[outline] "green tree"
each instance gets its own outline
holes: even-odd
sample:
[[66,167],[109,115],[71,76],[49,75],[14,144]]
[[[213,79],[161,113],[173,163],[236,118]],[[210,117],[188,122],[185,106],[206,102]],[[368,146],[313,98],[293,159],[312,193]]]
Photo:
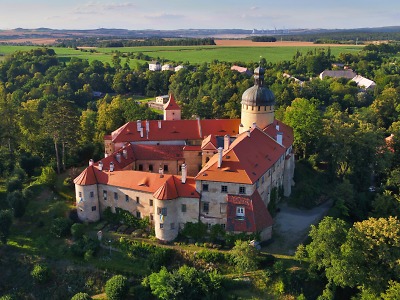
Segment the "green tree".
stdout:
[[91,300],[92,298],[89,294],[82,292],[80,292],[76,294],[70,299],[73,300]]
[[115,275],[107,281],[105,286],[105,290],[107,297],[107,299],[112,300],[120,300],[125,299],[126,295],[127,295],[129,286],[128,285],[128,281],[126,277],[122,275]]
[[44,283],[48,281],[51,277],[51,272],[49,267],[47,264],[39,263],[37,264],[35,264],[33,270],[31,271],[31,275],[36,282],[40,283]]
[[13,222],[12,215],[11,211],[7,210],[0,210],[0,241],[4,244],[8,243],[7,242],[7,241],[12,223]]
[[257,269],[258,262],[257,255],[257,251],[254,246],[249,245],[249,241],[236,240],[235,245],[231,251],[232,258],[234,263],[239,272],[245,272],[252,271]]
[[294,145],[296,150],[303,154],[303,157],[307,157],[309,151],[315,150],[317,142],[322,130],[322,119],[320,111],[318,109],[318,105],[316,101],[303,98],[296,98],[288,108],[287,106],[283,121],[294,129]]
[[17,190],[7,195],[7,200],[13,210],[14,217],[17,218],[21,218],[25,213],[26,208],[27,204],[27,199],[25,199],[22,193],[22,192]]

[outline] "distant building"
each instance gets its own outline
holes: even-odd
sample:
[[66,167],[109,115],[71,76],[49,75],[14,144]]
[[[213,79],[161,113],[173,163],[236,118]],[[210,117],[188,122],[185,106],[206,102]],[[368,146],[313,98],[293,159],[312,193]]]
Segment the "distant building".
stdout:
[[155,102],[158,104],[163,105],[168,102],[169,98],[169,95],[161,95],[163,96],[158,96],[155,98]]
[[182,69],[186,68],[186,67],[182,65],[179,65],[173,69],[175,70],[173,71],[177,72]]
[[164,71],[175,71],[175,68],[170,64],[165,64],[163,65],[161,70]]
[[231,70],[239,72],[241,74],[245,74],[250,76],[251,74],[250,70],[248,68],[242,67],[235,65],[234,64],[231,68]]
[[157,61],[153,61],[149,63],[149,70],[152,71],[160,71],[161,69],[161,64]]
[[326,70],[320,73],[319,78],[322,80],[327,77],[336,78],[345,78],[350,79],[354,78],[357,74],[352,70],[350,69],[346,69],[348,70]]
[[376,83],[373,81],[362,76],[358,75],[351,80],[356,82],[358,87],[362,88],[366,90],[372,90],[376,87]]
[[218,224],[228,232],[235,233],[259,233],[262,241],[271,239],[273,220],[268,210],[273,188],[280,190],[288,197],[291,193],[294,171],[294,155],[292,149],[294,138],[292,129],[274,118],[275,99],[273,93],[263,85],[264,79],[264,70],[258,67],[254,72],[255,85],[243,92],[241,104],[241,119],[199,120],[180,120],[180,109],[172,95],[164,106],[164,120],[128,122],[105,137],[105,158],[97,162],[91,160],[88,167],[75,179],[76,201],[78,216],[82,221],[97,222],[107,207],[114,213],[120,208],[128,211],[138,218],[149,217],[158,239],[166,241],[174,240],[186,223],[202,221],[209,227]]

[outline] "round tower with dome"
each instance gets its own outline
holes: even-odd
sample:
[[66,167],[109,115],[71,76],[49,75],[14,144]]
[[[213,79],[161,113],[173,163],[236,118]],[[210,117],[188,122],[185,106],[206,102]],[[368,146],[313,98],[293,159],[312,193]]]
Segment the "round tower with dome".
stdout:
[[245,91],[242,96],[241,107],[241,122],[239,130],[239,134],[248,130],[252,127],[254,122],[261,129],[273,123],[274,119],[274,113],[275,97],[271,90],[263,86],[264,84],[264,78],[265,70],[260,66],[254,70],[254,85]]

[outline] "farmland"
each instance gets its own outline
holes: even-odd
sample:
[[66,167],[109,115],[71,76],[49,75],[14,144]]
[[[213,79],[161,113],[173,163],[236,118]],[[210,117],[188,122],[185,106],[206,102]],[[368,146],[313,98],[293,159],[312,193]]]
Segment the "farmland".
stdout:
[[[61,61],[67,62],[74,57],[91,61],[96,60],[111,63],[113,53],[117,51],[123,53],[137,53],[141,52],[153,59],[157,59],[163,62],[179,62],[195,64],[199,64],[215,60],[229,62],[243,62],[247,63],[259,61],[260,56],[273,63],[285,60],[291,60],[297,51],[304,53],[317,48],[326,48],[330,47],[332,54],[336,56],[340,53],[347,52],[353,53],[361,50],[362,46],[348,45],[335,46],[319,45],[315,45],[311,43],[288,43],[282,44],[278,42],[254,46],[243,45],[237,43],[235,44],[240,46],[231,46],[236,43],[228,43],[215,46],[211,46],[151,47],[135,47],[113,48],[77,49],[69,48],[51,47],[57,54]],[[0,61],[8,54],[18,51],[25,51],[34,48],[38,46],[12,46],[0,45]],[[131,60],[130,64],[136,63]]]

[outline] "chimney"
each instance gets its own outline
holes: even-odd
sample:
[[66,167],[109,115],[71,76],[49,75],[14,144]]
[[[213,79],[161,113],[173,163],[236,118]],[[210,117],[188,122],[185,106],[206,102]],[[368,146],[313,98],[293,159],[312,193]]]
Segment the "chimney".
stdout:
[[218,168],[221,168],[222,164],[222,157],[223,149],[224,148],[220,147],[218,149]]
[[103,169],[103,163],[101,160],[98,164],[99,170],[102,171]]
[[110,170],[109,168],[110,172],[112,172],[114,171],[114,164],[111,160],[110,165]]
[[128,158],[127,154],[127,150],[125,149],[123,149],[123,155],[124,159],[127,159]]
[[276,124],[276,130],[279,131],[280,129],[280,128],[279,124]]
[[250,139],[251,135],[250,130],[247,131],[247,135]]
[[283,140],[282,142],[283,138],[283,134],[282,132],[278,132],[277,134],[277,138],[276,139],[277,143],[281,145],[282,147],[283,145]]
[[163,178],[163,174],[164,176],[163,171],[163,169],[160,165],[159,170],[160,179],[161,178]]
[[229,148],[230,144],[230,137],[229,135],[225,135],[224,138],[224,150],[227,150]]
[[146,131],[149,132],[149,120],[146,120]]
[[187,172],[186,165],[184,162],[181,167],[182,171],[181,180],[183,185],[184,184],[186,183],[187,176]]
[[90,159],[89,162],[89,166],[92,166],[94,164],[94,160],[92,159]]
[[116,159],[119,164],[121,161],[121,154],[118,152],[116,155]]
[[200,117],[195,118],[197,119],[199,134],[200,138],[203,138],[202,128],[201,126]]
[[143,137],[143,128],[141,127],[139,131],[140,131],[140,135],[142,139]]
[[140,131],[141,127],[141,120],[137,120],[137,131]]
[[257,127],[256,123],[254,122],[253,121],[251,129],[252,128],[253,129]]
[[162,125],[161,126],[162,123],[160,119],[158,122],[158,128],[161,129]]

